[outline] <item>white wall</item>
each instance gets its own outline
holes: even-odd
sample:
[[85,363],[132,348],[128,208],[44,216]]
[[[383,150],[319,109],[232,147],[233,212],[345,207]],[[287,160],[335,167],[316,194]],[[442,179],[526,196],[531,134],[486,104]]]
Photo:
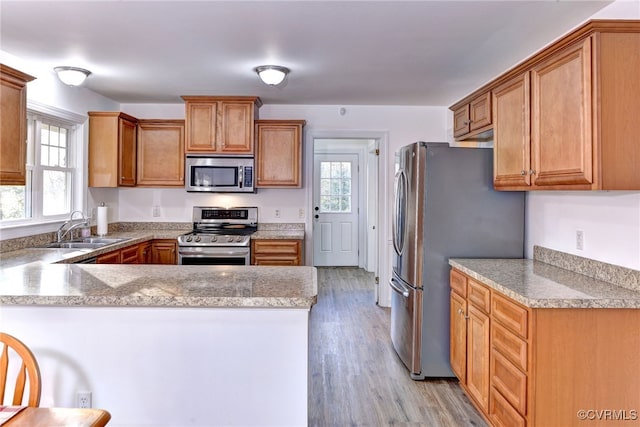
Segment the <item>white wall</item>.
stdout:
[[[640,192],[528,192],[526,225],[527,231],[527,257],[532,258],[533,245],[538,245],[553,249],[634,269],[640,269]],[[576,250],[576,230],[583,230],[584,242],[584,250]]]

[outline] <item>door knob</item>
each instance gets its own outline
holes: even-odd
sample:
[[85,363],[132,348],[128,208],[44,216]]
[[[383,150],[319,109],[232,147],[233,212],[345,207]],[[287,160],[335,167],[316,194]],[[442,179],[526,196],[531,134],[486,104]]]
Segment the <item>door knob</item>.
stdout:
[[316,219],[320,218],[318,217],[320,216],[316,214],[314,217]]
[[320,210],[319,209],[319,207],[317,206],[313,209],[316,211]]

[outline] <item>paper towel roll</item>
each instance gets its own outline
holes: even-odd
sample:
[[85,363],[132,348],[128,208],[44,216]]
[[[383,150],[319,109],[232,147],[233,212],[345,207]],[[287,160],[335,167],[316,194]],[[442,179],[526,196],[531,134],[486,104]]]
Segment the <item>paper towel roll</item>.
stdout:
[[97,232],[98,236],[106,236],[108,229],[107,210],[107,206],[97,206]]

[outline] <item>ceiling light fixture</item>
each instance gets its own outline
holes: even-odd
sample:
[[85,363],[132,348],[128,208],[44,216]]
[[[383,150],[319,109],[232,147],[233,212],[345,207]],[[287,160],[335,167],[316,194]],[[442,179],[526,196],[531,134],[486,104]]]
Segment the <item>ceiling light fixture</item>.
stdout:
[[287,76],[290,71],[288,68],[282,66],[272,65],[266,65],[262,66],[259,66],[254,69],[262,81],[267,85],[276,86],[282,83]]
[[62,66],[56,67],[54,69],[60,81],[70,86],[80,86],[91,73],[91,72],[85,69],[81,68],[66,66]]

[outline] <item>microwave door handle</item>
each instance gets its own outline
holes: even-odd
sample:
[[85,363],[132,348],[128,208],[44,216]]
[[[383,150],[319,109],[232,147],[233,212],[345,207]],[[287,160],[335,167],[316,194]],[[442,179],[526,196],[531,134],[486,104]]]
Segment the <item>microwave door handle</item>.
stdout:
[[239,168],[238,166],[238,171],[239,177],[238,175],[239,188],[242,189],[243,187],[243,174],[244,168],[245,167],[241,166]]

